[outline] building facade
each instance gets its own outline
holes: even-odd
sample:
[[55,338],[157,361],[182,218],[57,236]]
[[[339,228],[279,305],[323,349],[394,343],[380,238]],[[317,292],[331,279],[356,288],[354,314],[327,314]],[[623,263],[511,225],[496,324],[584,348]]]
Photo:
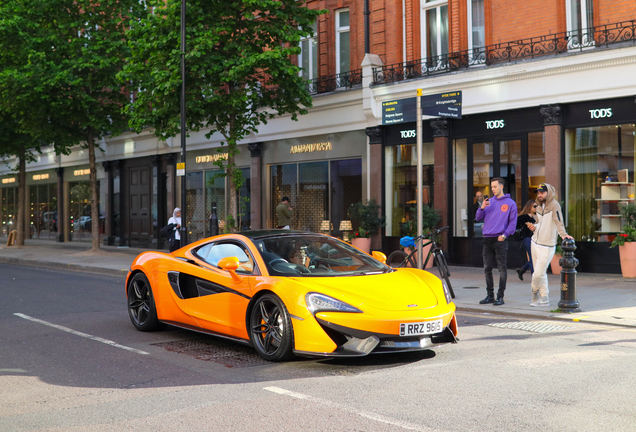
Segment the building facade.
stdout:
[[[634,202],[634,166],[636,110],[636,80],[632,77],[636,61],[636,2],[623,0],[390,0],[370,0],[365,14],[365,0],[308,0],[308,7],[329,10],[315,22],[315,36],[300,41],[301,53],[296,60],[314,98],[314,106],[296,122],[287,117],[276,118],[241,143],[237,163],[245,181],[238,194],[241,229],[277,227],[274,208],[287,195],[293,204],[292,227],[345,237],[349,228],[346,211],[351,203],[373,199],[381,203],[387,224],[382,233],[374,238],[372,246],[387,253],[395,250],[416,205],[416,164],[424,165],[423,200],[442,214],[442,225],[451,227],[443,242],[451,263],[481,266],[481,225],[474,222],[474,193],[489,194],[490,179],[499,175],[507,180],[506,190],[520,207],[535,196],[534,189],[541,181],[553,184],[563,205],[568,232],[577,240],[578,271],[619,272],[618,251],[608,247],[623,223],[617,216],[619,203]],[[100,192],[100,232],[106,244],[163,248],[158,231],[181,201],[180,177],[176,175],[179,136],[162,143],[149,133],[128,134],[104,140],[98,153]],[[51,150],[27,167],[30,237],[63,241],[90,240],[90,209],[85,193],[87,157],[80,148],[68,156],[55,156]],[[208,221],[214,205],[222,227],[226,221],[227,181],[214,163],[224,152],[220,135],[206,139],[204,130],[187,138],[186,181],[188,231],[192,241],[209,235]],[[415,122],[382,124],[382,102],[414,97],[419,88],[426,95],[462,91],[462,119],[424,118],[422,124],[424,150],[418,162]],[[0,169],[0,218],[4,235],[14,226],[17,202],[16,182],[10,162]],[[520,251],[511,246],[508,258],[511,266],[524,260]]]

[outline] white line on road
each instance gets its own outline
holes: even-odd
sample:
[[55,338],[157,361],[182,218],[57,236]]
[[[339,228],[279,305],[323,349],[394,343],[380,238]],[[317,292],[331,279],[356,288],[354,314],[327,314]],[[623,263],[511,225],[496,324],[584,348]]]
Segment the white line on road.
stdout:
[[73,330],[69,328],[38,319],[19,313],[14,313],[14,315],[24,319],[58,329],[72,334],[78,336],[86,338],[109,345],[115,347],[130,351],[135,353],[145,355],[150,354],[147,352],[124,346],[116,343],[116,342]]
[[432,432],[437,430],[390,418],[379,414],[357,409],[332,402],[328,400],[315,397],[277,387],[265,387],[264,390],[298,399],[305,400],[342,410],[376,421],[405,429],[426,432]]

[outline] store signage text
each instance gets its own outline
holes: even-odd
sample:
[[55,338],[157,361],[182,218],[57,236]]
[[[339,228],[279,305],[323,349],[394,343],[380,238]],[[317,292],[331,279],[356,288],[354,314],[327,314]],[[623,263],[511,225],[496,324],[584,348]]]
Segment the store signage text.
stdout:
[[82,169],[80,170],[74,170],[74,176],[78,176],[89,175],[90,173],[90,169]]
[[49,174],[47,173],[48,174],[43,174],[33,175],[33,180],[44,180],[49,178]]
[[612,108],[607,108],[603,109],[593,109],[589,110],[591,118],[593,119],[606,118],[612,117]]
[[198,163],[204,163],[215,162],[221,160],[227,160],[228,158],[228,153],[218,153],[220,154],[211,155],[197,156],[195,160],[197,164]]
[[332,150],[332,142],[321,142],[323,143],[318,143],[299,145],[292,146],[290,149],[290,154],[301,153],[308,153],[322,151],[327,151]]
[[505,124],[503,119],[501,120],[495,120],[487,121],[485,122],[487,127],[487,129],[495,129],[504,128]]
[[416,130],[401,130],[400,133],[401,138],[411,138],[416,137]]
[[11,183],[15,183],[16,179],[14,178],[4,178],[6,179],[2,179],[2,183],[5,184]]

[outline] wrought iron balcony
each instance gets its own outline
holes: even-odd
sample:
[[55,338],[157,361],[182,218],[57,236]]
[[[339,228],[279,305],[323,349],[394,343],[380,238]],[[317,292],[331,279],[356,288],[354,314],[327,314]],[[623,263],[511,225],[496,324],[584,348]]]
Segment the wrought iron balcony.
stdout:
[[310,80],[306,82],[306,89],[311,94],[318,94],[336,91],[338,89],[351,89],[361,87],[362,83],[362,69],[358,69],[329,76],[325,76]]
[[403,80],[438,75],[460,70],[519,60],[569,53],[622,43],[636,43],[636,20],[631,20],[618,23],[603,25],[580,30],[561,33],[502,43],[431,57],[409,62],[384,66],[373,70],[374,79],[371,85],[380,85]]

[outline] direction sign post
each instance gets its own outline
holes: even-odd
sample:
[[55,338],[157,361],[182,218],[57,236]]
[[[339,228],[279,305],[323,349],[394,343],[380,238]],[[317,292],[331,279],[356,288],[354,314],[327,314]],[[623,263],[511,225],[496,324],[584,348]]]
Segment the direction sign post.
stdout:
[[422,226],[423,208],[423,197],[422,188],[423,178],[422,155],[423,151],[422,136],[422,96],[422,89],[417,89],[416,120],[416,127],[417,143],[416,148],[417,156],[417,182],[416,187],[417,215],[417,234],[418,238],[417,245],[417,268],[422,270],[423,264],[423,252],[422,248],[423,242],[421,237],[423,228]]

